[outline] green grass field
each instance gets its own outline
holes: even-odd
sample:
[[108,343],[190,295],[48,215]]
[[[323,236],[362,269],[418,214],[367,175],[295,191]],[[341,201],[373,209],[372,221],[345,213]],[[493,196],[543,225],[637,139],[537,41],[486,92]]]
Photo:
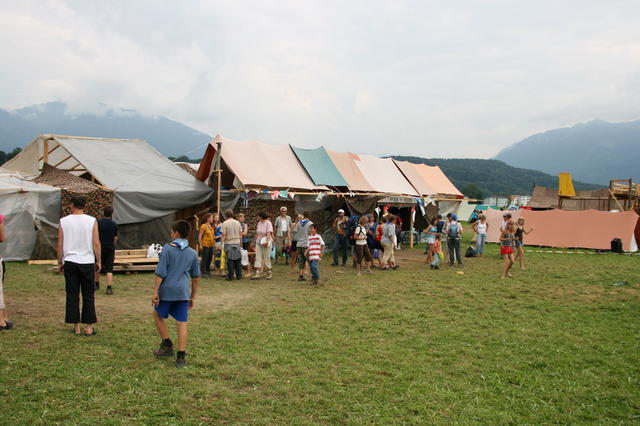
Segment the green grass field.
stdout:
[[[115,296],[97,295],[98,325],[97,337],[76,337],[64,323],[64,289],[62,277],[25,264],[10,264],[4,288],[12,319],[17,322],[17,330],[0,332],[0,424],[195,424],[218,423],[251,424],[413,424],[486,423],[639,424],[640,415],[640,256],[557,254],[528,254],[526,271],[515,270],[513,279],[499,281],[500,261],[494,244],[483,259],[467,259],[463,275],[455,268],[432,271],[421,261],[421,248],[399,252],[401,270],[357,278],[351,268],[330,268],[328,258],[321,265],[324,284],[315,289],[298,282],[282,265],[275,268],[273,281],[246,281],[227,283],[220,278],[206,279],[191,316],[187,369],[177,371],[172,360],[156,360],[151,352],[159,342],[151,316],[152,274],[116,275]],[[627,286],[609,285],[624,280]]]

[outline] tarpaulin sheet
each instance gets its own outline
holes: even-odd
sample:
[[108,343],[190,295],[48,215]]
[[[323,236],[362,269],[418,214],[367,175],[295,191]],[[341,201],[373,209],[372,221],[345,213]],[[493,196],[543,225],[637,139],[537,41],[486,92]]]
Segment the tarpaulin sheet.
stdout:
[[[210,142],[207,152],[215,152],[217,142],[222,141],[221,158],[240,183],[246,188],[271,189],[328,190],[325,186],[315,184],[304,169],[289,145],[271,145],[254,141],[236,141],[225,137],[218,136]],[[200,167],[208,169],[206,175],[211,172],[212,160],[206,165],[203,160]],[[202,170],[199,170],[197,175],[200,179],[203,175]],[[204,157],[214,159],[211,154]]]
[[214,194],[211,189],[165,157],[143,140],[127,139],[88,138],[55,135],[40,135],[11,162],[7,163],[8,168],[33,175],[38,175],[43,166],[45,145],[49,148],[48,163],[62,170],[67,170],[77,175],[89,172],[102,185],[114,192],[114,220],[120,224],[137,223],[168,215],[178,210],[203,203]]
[[430,166],[423,164],[417,164],[405,161],[392,160],[420,194],[424,196],[449,196],[455,198],[463,198],[464,196],[441,170],[439,166]]
[[[639,217],[635,212],[605,212],[593,210],[581,211],[549,210],[543,211],[522,210],[510,212],[515,223],[519,217],[525,218],[525,229],[535,228],[530,234],[524,236],[525,245],[543,246],[563,248],[577,248],[609,250],[611,246],[611,240],[615,238],[621,238],[624,250],[634,252],[638,250],[636,233]],[[503,211],[489,210],[484,213],[490,223],[487,241],[498,242]]]
[[355,161],[362,174],[373,188],[375,192],[393,194],[417,196],[417,192],[396,166],[391,158],[380,158],[369,155],[359,155],[359,160]]
[[350,191],[365,192],[374,192],[374,189],[364,176],[356,164],[360,157],[356,154],[348,152],[335,152],[330,150],[326,150],[329,156],[338,170],[345,180]]
[[347,183],[338,170],[329,156],[324,147],[313,149],[304,149],[291,146],[291,148],[306,171],[316,185],[323,185],[335,187],[347,187]]
[[31,182],[11,172],[5,171],[0,171],[0,211],[5,217],[5,223],[4,227],[5,239],[0,245],[0,256],[10,261],[21,261],[30,259],[35,246],[39,230],[44,224],[56,228],[60,218],[61,204],[61,190],[55,187]]

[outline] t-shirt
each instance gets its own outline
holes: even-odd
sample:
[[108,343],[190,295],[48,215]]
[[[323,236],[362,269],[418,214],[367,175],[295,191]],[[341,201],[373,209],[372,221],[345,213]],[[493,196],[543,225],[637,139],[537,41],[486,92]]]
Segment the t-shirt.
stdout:
[[78,215],[72,214],[61,218],[60,223],[63,233],[63,261],[73,262],[80,264],[91,264],[95,263],[95,256],[93,248],[93,228],[96,221],[94,217],[84,214]]
[[382,244],[393,244],[393,240],[392,237],[395,237],[395,225],[392,223],[387,222],[383,224],[382,229],[383,227],[383,231],[381,241]]
[[459,222],[452,220],[447,224],[445,233],[446,233],[448,237],[453,238],[458,238],[461,232],[463,231],[462,226]]
[[437,224],[437,231],[438,233],[442,233],[445,225],[445,221],[444,220],[440,220]]
[[485,235],[487,231],[487,223],[477,222],[476,227],[477,233],[480,235]]
[[304,248],[308,248],[308,236],[309,228],[312,223],[309,219],[304,219],[298,222],[298,228],[296,231],[295,238],[294,238],[297,242],[297,247]]
[[220,224],[215,227],[214,236],[215,238],[215,242],[220,242],[220,238],[222,234],[222,228],[221,224]]
[[340,217],[336,218],[335,222],[336,230],[337,235],[343,236],[345,233],[348,222],[348,218],[344,217]]
[[276,236],[285,236],[287,235],[292,222],[291,217],[287,215],[284,216],[280,215],[275,218],[275,230]]
[[200,231],[204,231],[200,243],[202,247],[213,247],[214,245],[214,232],[211,226],[207,224],[202,224],[200,227]]
[[514,240],[515,238],[513,234],[509,234],[505,233],[502,237],[506,239],[500,241],[500,245],[503,247],[513,247],[514,245]]
[[108,218],[102,218],[97,221],[98,225],[99,235],[102,250],[115,250],[115,238],[118,234],[118,226],[112,219]]
[[354,233],[355,243],[357,245],[367,245],[367,234],[366,227],[364,227],[360,225],[358,225],[355,229]]
[[260,220],[262,221],[259,221],[256,227],[256,244],[260,244],[260,240],[264,237],[270,232],[273,233],[273,227],[272,223],[268,220],[263,220],[265,221]]
[[317,233],[314,235],[308,236],[308,260],[319,260],[321,255],[322,250],[322,246],[324,246],[324,242],[321,236]]
[[432,232],[427,234],[427,244],[435,244],[436,240],[436,236],[433,233],[437,232],[437,226],[431,226],[428,228],[428,232]]
[[192,248],[188,247],[182,249],[171,243],[164,245],[155,273],[155,274],[163,279],[159,289],[159,298],[163,301],[187,301],[191,299],[191,289],[189,285],[191,278],[195,278],[200,276],[200,271],[197,253]]
[[226,220],[222,225],[221,230],[225,237],[224,244],[241,244],[241,232],[242,230],[240,222],[235,219],[231,218]]

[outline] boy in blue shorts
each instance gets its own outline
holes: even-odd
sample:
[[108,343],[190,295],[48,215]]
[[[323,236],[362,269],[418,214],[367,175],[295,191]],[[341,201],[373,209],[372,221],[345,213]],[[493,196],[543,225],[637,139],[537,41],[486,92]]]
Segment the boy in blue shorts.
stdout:
[[[174,355],[174,350],[165,321],[170,314],[176,321],[178,332],[178,349],[176,363],[177,368],[186,366],[185,356],[186,352],[188,312],[193,307],[199,284],[200,273],[198,257],[196,251],[189,247],[188,237],[191,231],[190,224],[183,220],[172,223],[171,230],[171,237],[173,241],[163,247],[155,274],[155,284],[152,302],[154,309],[153,315],[157,329],[162,339],[160,346],[154,353],[157,357],[166,357]],[[188,287],[191,280],[191,289]]]

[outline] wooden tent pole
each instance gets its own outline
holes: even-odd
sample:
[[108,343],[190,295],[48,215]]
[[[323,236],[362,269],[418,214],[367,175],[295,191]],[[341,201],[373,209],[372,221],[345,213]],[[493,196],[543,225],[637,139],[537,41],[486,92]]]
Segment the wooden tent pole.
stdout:
[[217,169],[216,171],[217,177],[217,212],[219,216],[221,212],[221,172],[222,174],[221,165],[221,149],[222,141],[218,139],[217,146],[217,156],[218,161],[215,165]]
[[410,248],[413,248],[414,246],[414,221],[415,211],[411,211],[410,209],[410,241],[409,239]]

